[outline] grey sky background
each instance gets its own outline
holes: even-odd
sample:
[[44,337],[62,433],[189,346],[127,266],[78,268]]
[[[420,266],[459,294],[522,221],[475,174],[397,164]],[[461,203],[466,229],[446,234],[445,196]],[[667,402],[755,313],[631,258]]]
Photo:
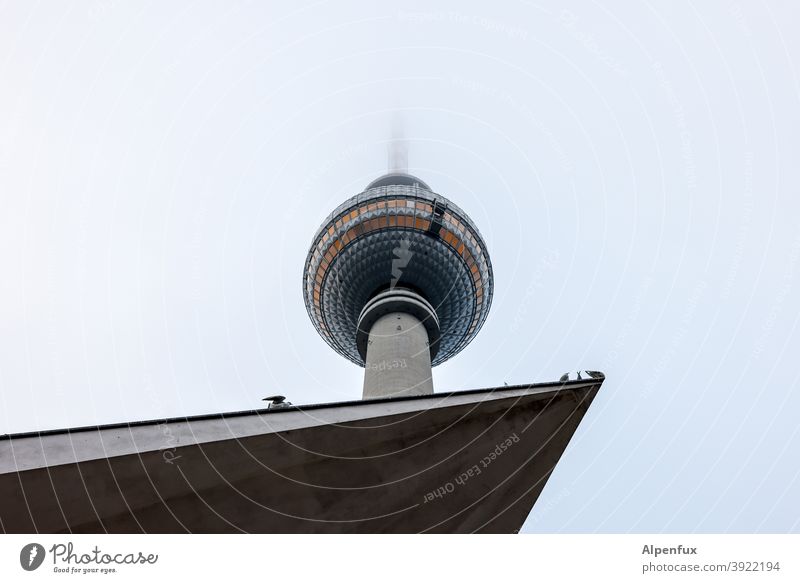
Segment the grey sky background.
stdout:
[[81,3],[4,2],[0,12],[0,433],[257,408],[263,396],[280,392],[297,404],[360,398],[363,371],[334,353],[314,331],[302,304],[301,273],[312,234],[331,209],[385,171],[392,115],[401,111],[410,145],[410,170],[469,212],[487,240],[496,276],[494,304],[482,332],[460,355],[434,370],[435,389],[443,391],[552,380],[568,370],[603,369],[608,379],[527,521],[525,532],[798,532],[800,523],[798,281],[800,277],[800,107],[798,9],[792,2],[620,3],[482,3],[258,2],[147,3],[99,0]]

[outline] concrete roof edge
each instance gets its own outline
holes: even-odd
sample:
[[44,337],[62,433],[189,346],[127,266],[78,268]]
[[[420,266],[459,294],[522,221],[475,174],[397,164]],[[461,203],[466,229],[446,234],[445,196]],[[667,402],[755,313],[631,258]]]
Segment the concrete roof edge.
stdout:
[[0,434],[0,441],[34,437],[133,427],[171,423],[199,421],[240,417],[250,415],[279,414],[294,411],[308,411],[328,408],[362,406],[391,402],[402,402],[416,400],[426,400],[486,393],[497,393],[517,391],[527,389],[588,388],[602,385],[604,378],[593,378],[588,379],[514,385],[434,393],[430,395],[395,397],[377,399],[344,401],[267,409],[257,409],[188,416],[95,425],[6,434]]

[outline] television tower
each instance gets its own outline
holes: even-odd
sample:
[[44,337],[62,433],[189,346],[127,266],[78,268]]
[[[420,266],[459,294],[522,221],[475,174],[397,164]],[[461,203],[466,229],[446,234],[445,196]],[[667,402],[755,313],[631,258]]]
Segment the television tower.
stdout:
[[364,191],[343,202],[326,218],[314,236],[304,265],[303,290],[306,309],[317,331],[334,350],[365,369],[363,399],[408,395],[421,395],[433,393],[431,369],[458,353],[474,338],[488,315],[492,299],[493,275],[487,247],[476,226],[462,209],[407,171],[407,142],[395,137],[389,147],[389,172],[368,184]]

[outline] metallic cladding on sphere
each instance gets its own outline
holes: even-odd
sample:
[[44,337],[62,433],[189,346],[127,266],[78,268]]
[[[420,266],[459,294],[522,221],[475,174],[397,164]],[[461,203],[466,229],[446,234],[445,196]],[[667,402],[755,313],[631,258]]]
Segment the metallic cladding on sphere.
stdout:
[[305,305],[315,328],[332,348],[361,367],[365,364],[356,344],[358,318],[363,307],[376,294],[394,287],[409,288],[423,296],[435,309],[441,328],[441,336],[432,365],[440,364],[456,354],[472,340],[486,319],[490,308],[493,290],[492,268],[486,245],[477,228],[462,209],[441,195],[434,193],[424,182],[408,174],[389,174],[374,181],[361,193],[347,200],[331,213],[314,236],[305,264],[303,287]]

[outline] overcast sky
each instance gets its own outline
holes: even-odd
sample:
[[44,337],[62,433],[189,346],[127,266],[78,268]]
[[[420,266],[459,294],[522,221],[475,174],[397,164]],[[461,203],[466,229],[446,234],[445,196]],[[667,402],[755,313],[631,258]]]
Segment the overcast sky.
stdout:
[[265,395],[282,393],[297,405],[360,398],[363,371],[331,351],[311,325],[301,299],[302,265],[314,231],[333,208],[386,170],[392,114],[402,112],[410,146],[409,169],[468,212],[486,238],[495,272],[495,302],[480,335],[461,354],[433,370],[435,389],[442,391],[554,380],[567,370],[602,369],[608,378],[526,523],[525,532],[780,532],[800,530],[798,315],[800,304],[800,107],[798,9],[792,2],[580,3],[565,10],[556,2],[465,3],[281,2],[94,2],[6,2],[0,14],[0,433],[257,408]]

